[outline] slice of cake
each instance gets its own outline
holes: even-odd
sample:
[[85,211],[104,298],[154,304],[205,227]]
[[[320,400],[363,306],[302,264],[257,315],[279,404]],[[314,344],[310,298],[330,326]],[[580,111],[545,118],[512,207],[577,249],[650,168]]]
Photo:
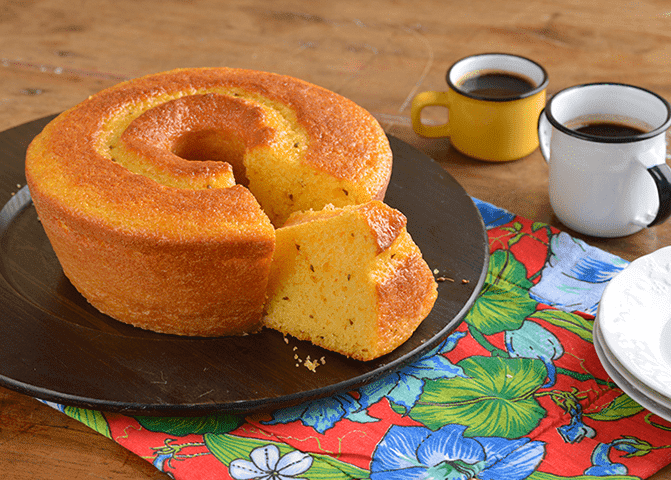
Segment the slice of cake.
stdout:
[[328,206],[319,212],[309,211],[292,214],[285,226],[276,230],[276,246],[270,274],[264,325],[284,333],[359,360],[371,360],[390,352],[407,340],[431,310],[437,297],[437,287],[432,273],[406,229],[406,218],[402,213],[377,200],[365,204],[338,208]]

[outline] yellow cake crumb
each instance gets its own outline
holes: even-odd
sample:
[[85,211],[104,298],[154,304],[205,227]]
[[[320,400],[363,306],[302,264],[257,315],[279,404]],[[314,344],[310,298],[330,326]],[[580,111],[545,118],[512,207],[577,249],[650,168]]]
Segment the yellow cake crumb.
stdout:
[[402,213],[378,200],[361,205],[340,207],[329,206],[319,212],[307,211],[292,215],[284,226],[276,230],[276,246],[270,273],[264,322],[267,327],[356,359],[368,361],[390,352],[406,341],[431,310],[437,297],[436,282],[432,273],[406,229],[406,219]]

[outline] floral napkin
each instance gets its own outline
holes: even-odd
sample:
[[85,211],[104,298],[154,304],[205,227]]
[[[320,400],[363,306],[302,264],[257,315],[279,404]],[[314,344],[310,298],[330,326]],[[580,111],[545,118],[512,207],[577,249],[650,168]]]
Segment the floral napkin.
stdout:
[[604,287],[628,263],[544,224],[530,221],[474,199],[486,224],[490,245],[490,265],[484,288],[461,326],[433,350],[414,363],[357,390],[265,414],[244,417],[224,414],[193,418],[133,417],[54,404],[49,405],[84,423],[148,461],[175,479],[193,480],[234,479],[425,479],[538,480],[648,477],[671,462],[671,424],[641,407],[618,388],[603,370],[592,344],[592,322]]

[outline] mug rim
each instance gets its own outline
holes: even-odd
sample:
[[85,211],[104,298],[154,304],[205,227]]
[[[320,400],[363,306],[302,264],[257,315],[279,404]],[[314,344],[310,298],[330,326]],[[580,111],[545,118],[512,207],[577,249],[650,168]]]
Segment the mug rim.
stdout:
[[[475,100],[497,102],[506,102],[523,99],[537,94],[546,88],[549,82],[549,77],[544,67],[537,62],[527,57],[514,54],[499,52],[490,52],[465,56],[453,63],[448,70],[446,74],[446,81],[449,87],[457,93],[464,96]],[[542,74],[542,79],[537,86],[527,92],[504,98],[498,97],[489,97],[471,94],[461,89],[452,82],[450,78],[452,70],[459,64],[466,60],[485,56],[504,57],[512,57],[523,60],[532,64],[538,68]]]
[[[544,113],[551,125],[563,133],[584,140],[601,143],[629,143],[646,140],[657,136],[669,129],[671,126],[671,104],[660,95],[646,88],[624,83],[612,82],[595,82],[593,83],[585,83],[572,86],[559,91],[549,99],[541,115]],[[653,96],[660,100],[666,108],[667,114],[666,118],[660,126],[654,128],[648,132],[633,135],[612,137],[594,135],[576,131],[566,126],[557,120],[552,113],[551,107],[555,99],[561,94],[585,87],[594,87],[596,86],[610,86],[632,88],[644,92]]]

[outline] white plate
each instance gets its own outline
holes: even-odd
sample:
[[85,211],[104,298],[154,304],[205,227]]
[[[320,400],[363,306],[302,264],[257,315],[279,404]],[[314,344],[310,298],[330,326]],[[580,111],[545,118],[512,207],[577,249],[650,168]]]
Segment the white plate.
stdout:
[[607,347],[622,365],[643,384],[667,397],[671,397],[671,247],[665,247],[634,261],[610,281],[603,294],[599,306],[599,323],[603,339]]
[[625,378],[610,362],[601,345],[598,335],[594,335],[594,347],[604,369],[611,378],[619,387],[625,393],[640,405],[649,411],[668,421],[671,421],[671,408],[658,402],[654,399],[648,396]]
[[615,369],[622,377],[642,394],[666,408],[671,409],[671,398],[663,395],[655,390],[652,389],[640,381],[619,362],[615,356],[609,349],[603,338],[603,335],[600,326],[598,314],[594,321],[593,336],[595,348],[602,350],[596,352],[600,355],[603,354],[610,367]]

